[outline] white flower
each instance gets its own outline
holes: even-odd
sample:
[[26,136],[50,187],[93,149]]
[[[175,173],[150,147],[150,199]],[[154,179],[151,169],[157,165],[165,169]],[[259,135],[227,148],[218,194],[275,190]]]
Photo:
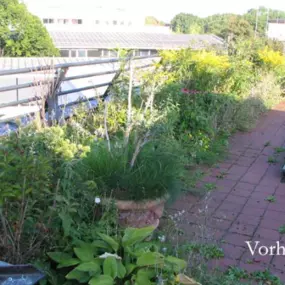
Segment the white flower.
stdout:
[[159,236],[158,238],[161,242],[165,242],[166,238],[164,235],[163,236]]
[[96,204],[100,204],[101,203],[101,199],[99,197],[95,197],[95,202]]
[[105,252],[105,253],[99,256],[99,258],[104,259],[106,259],[108,257],[114,257],[119,260],[121,260],[121,257],[116,254],[113,254]]

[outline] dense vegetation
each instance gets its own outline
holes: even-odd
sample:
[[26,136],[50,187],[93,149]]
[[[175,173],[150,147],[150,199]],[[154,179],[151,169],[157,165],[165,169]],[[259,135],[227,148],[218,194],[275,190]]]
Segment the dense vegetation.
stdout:
[[179,33],[187,33],[196,34],[211,33],[222,37],[227,40],[234,37],[234,38],[239,37],[248,38],[255,34],[260,37],[265,36],[267,31],[267,20],[285,19],[285,11],[273,10],[262,7],[258,8],[260,9],[251,9],[243,15],[229,14],[217,14],[209,16],[205,18],[201,18],[192,14],[182,13],[178,14],[172,19],[171,24],[173,31]]
[[[179,254],[178,247],[161,245],[162,237],[147,243],[143,241],[154,229],[122,231],[117,222],[117,211],[113,200],[108,197],[137,200],[154,199],[167,195],[173,196],[184,190],[189,190],[193,183],[188,179],[199,164],[211,164],[217,161],[225,151],[229,136],[237,130],[247,130],[253,127],[260,115],[283,98],[285,60],[283,54],[264,45],[263,41],[244,41],[236,43],[228,53],[217,51],[194,51],[190,49],[161,52],[162,61],[147,72],[135,74],[141,83],[140,90],[133,89],[127,73],[113,86],[112,97],[100,102],[96,110],[86,110],[84,106],[69,120],[60,126],[42,127],[37,122],[1,139],[0,152],[0,218],[1,222],[0,243],[0,259],[12,263],[34,263],[47,273],[47,284],[77,284],[76,280],[91,284],[125,284],[147,285],[167,279],[167,284],[179,284],[183,278],[189,281],[187,276],[181,275],[186,265],[184,261],[173,257]],[[232,281],[242,279],[247,275],[231,270],[224,281],[218,279],[210,283],[205,276],[189,272],[205,284],[239,284]],[[269,278],[267,273],[249,276],[255,280]],[[271,277],[272,284],[279,284],[277,280]],[[220,251],[213,251],[220,256]]]
[[39,18],[33,15],[29,12],[24,4],[18,2],[18,0],[0,0],[0,56],[9,56],[16,57],[20,56],[24,57],[39,56],[54,56],[58,55],[58,51],[54,46],[51,38]]

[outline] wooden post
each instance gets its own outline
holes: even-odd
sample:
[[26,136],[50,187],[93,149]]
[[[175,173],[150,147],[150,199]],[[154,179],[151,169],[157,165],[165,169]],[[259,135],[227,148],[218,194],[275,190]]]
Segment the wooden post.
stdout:
[[[53,122],[53,118],[56,121],[58,121],[60,117],[60,113],[58,105],[58,99],[57,92],[61,85],[62,81],[66,75],[68,68],[62,68],[56,70],[56,76],[55,80],[52,84],[50,91],[47,98],[48,110],[48,124],[51,126]],[[53,116],[54,114],[54,118]]]

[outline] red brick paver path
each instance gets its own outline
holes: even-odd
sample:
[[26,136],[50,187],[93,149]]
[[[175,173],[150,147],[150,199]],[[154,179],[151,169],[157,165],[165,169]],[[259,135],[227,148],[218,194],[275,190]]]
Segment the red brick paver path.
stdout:
[[[199,230],[205,222],[207,229],[211,229],[213,238],[220,243],[226,257],[213,262],[217,265],[223,267],[234,265],[251,271],[268,269],[285,281],[285,256],[262,256],[257,253],[252,257],[245,241],[260,241],[260,245],[274,246],[278,240],[285,247],[285,235],[280,234],[278,230],[280,226],[285,225],[285,184],[281,183],[281,167],[284,163],[285,152],[276,154],[275,147],[285,147],[285,101],[277,106],[260,120],[257,126],[253,131],[245,133],[238,133],[231,139],[229,156],[225,161],[219,164],[218,168],[211,169],[209,175],[205,177],[201,183],[216,185],[216,189],[211,192],[207,198],[199,201],[191,195],[185,195],[170,208],[175,211],[184,209],[186,211],[183,229],[187,240],[191,241],[193,237],[199,235]],[[268,157],[277,157],[277,163],[271,165],[268,161]],[[267,201],[268,196],[275,196],[276,202]]]

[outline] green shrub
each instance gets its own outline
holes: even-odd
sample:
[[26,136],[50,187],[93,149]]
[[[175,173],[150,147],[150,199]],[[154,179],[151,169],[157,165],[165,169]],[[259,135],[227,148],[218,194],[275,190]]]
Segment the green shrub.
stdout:
[[[72,189],[68,183],[70,179],[67,175],[67,165],[74,158],[78,158],[84,155],[85,152],[89,150],[88,146],[78,145],[66,138],[65,128],[57,127],[48,128],[37,130],[32,127],[24,128],[1,139],[0,152],[0,158],[1,162],[0,167],[0,215],[1,221],[0,246],[4,248],[2,259],[12,263],[20,263],[29,261],[32,257],[36,257],[42,255],[42,251],[61,240],[61,235],[66,229],[70,217],[66,215],[65,209],[74,210],[74,202]],[[65,225],[65,229],[61,230],[62,225]]]
[[[193,51],[189,49],[162,53],[163,60],[162,62],[170,73],[168,82],[159,92],[156,98],[156,104],[162,108],[164,104],[170,100],[178,106],[178,119],[175,124],[175,136],[187,150],[194,163],[213,163],[220,157],[227,145],[227,137],[236,130],[248,130],[254,127],[261,114],[280,101],[282,92],[281,84],[284,77],[280,72],[280,67],[284,61],[284,57],[279,53],[264,47],[264,42],[243,41],[236,43],[229,56],[220,55],[209,51]],[[270,65],[267,69],[263,68],[267,63]],[[265,64],[260,64],[261,59]]]

